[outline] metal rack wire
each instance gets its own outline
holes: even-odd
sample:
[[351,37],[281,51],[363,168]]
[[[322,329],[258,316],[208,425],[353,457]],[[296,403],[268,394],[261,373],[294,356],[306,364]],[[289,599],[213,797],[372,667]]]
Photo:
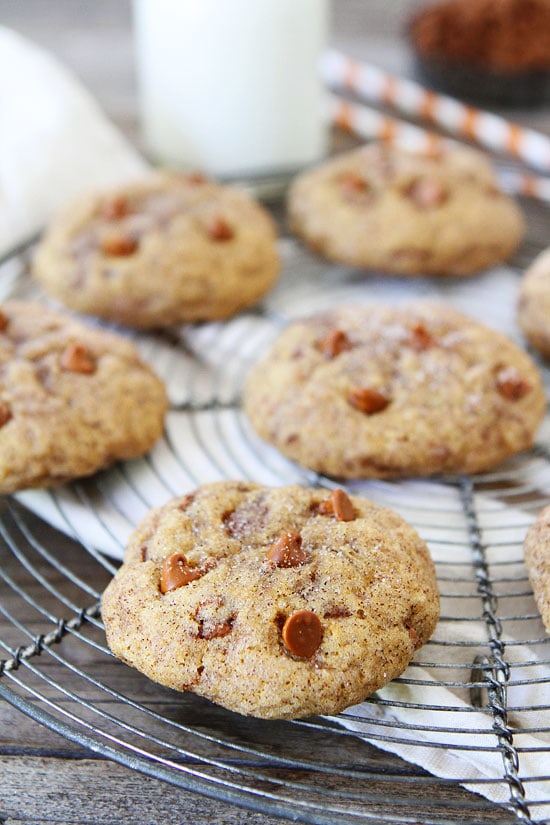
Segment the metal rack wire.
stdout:
[[[297,482],[333,487],[333,481],[292,465],[254,437],[239,409],[239,391],[249,365],[290,314],[315,309],[319,294],[328,302],[352,299],[366,288],[355,274],[324,266],[286,242],[287,277],[263,308],[226,323],[176,329],[169,335],[136,337],[138,345],[167,381],[172,406],[163,439],[147,457],[56,490],[6,498],[0,508],[0,696],[27,715],[73,741],[118,762],[181,787],[267,813],[310,823],[408,822],[439,823],[546,821],[550,814],[550,647],[533,601],[522,558],[522,539],[534,515],[550,498],[549,420],[533,450],[482,476],[406,482],[373,482],[359,487],[369,498],[400,511],[426,539],[435,560],[442,597],[442,617],[438,631],[399,680],[340,717],[274,722],[246,719],[189,694],[178,694],[155,685],[114,659],[106,647],[99,607],[101,592],[113,573],[129,530],[148,508],[212,478],[246,477],[267,483]],[[0,272],[4,293],[32,297],[36,292],[26,275],[27,251],[18,249],[4,261]],[[515,263],[512,278],[547,242],[548,209],[528,204],[530,235]],[[400,298],[433,287],[420,282],[396,284]],[[451,754],[456,772],[435,774],[438,754]],[[468,287],[454,283],[441,295],[462,300]],[[468,759],[486,764],[484,775],[471,776]],[[372,281],[370,291],[386,299],[385,283]],[[549,387],[550,373],[540,364]]]

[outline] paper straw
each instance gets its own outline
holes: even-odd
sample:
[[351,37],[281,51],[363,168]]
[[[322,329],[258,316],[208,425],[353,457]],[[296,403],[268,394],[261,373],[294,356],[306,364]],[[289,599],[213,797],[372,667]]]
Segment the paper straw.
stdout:
[[326,107],[329,120],[344,130],[368,140],[378,140],[398,143],[402,147],[411,151],[425,152],[430,153],[435,152],[449,141],[439,135],[398,119],[383,114],[375,109],[329,94],[326,98]]
[[[380,140],[395,143],[411,151],[434,153],[440,148],[446,145],[456,145],[457,141],[445,138],[438,134],[389,116],[362,104],[358,104],[334,95],[326,95],[326,110],[329,120],[344,130],[366,140]],[[539,176],[509,169],[497,169],[499,180],[504,189],[509,192],[550,202],[550,180]]]
[[325,52],[321,62],[321,75],[328,86],[353,92],[359,97],[374,103],[387,105],[409,116],[426,121],[461,139],[467,139],[496,153],[507,155],[545,173],[550,173],[550,138],[543,134],[511,122],[495,114],[469,106],[453,98],[435,93],[410,80],[393,76],[370,64],[356,61],[335,50]]

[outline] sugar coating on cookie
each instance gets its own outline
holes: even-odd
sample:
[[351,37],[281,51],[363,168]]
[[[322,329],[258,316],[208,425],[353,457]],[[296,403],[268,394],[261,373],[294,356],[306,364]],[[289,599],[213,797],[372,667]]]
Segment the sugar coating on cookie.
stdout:
[[529,529],[524,542],[524,558],[536,603],[546,629],[550,634],[550,505],[542,510],[537,519]]
[[279,271],[275,226],[271,217],[250,195],[239,189],[217,184],[198,175],[157,173],[127,187],[92,195],[72,205],[52,223],[35,256],[33,272],[36,278],[47,292],[72,309],[138,328],[162,327],[183,322],[226,318],[257,301],[273,285]]
[[289,223],[293,232],[315,251],[326,258],[359,267],[406,275],[469,275],[511,257],[524,236],[524,222],[519,208],[499,187],[489,162],[480,152],[463,147],[443,149],[436,155],[412,153],[391,145],[372,144],[345,153],[299,175],[291,185],[288,198]]
[[122,337],[78,322],[66,314],[52,311],[41,305],[9,300],[0,307],[0,492],[7,493],[24,488],[54,485],[73,478],[89,475],[119,459],[129,459],[144,454],[162,434],[167,401],[164,385],[140,358],[134,346]]
[[391,511],[341,491],[313,490],[294,486],[270,488],[246,482],[228,481],[208,484],[149,513],[132,535],[123,564],[103,595],[102,614],[109,644],[114,654],[159,683],[178,690],[191,690],[239,713],[266,718],[292,718],[321,713],[334,713],[359,701],[404,671],[416,650],[428,640],[438,620],[439,598],[433,565],[426,546],[413,528]]
[[439,473],[478,472],[490,468],[506,458],[531,446],[546,405],[541,377],[529,356],[504,336],[446,306],[428,302],[417,302],[396,307],[368,306],[343,307],[289,324],[268,353],[251,371],[244,392],[244,408],[257,433],[290,458],[321,473],[347,478],[423,476]]
[[545,357],[550,358],[550,248],[539,254],[523,276],[520,288],[518,307],[518,321],[526,337],[533,347],[541,352]]

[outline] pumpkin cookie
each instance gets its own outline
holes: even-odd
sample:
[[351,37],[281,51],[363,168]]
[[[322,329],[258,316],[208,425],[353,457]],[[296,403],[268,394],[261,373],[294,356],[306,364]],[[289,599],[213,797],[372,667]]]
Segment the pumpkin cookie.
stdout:
[[244,391],[244,408],[259,435],[293,460],[319,472],[346,478],[424,476],[439,473],[472,473],[486,470],[509,456],[530,447],[546,406],[541,378],[530,357],[505,337],[443,305],[420,301],[396,308],[376,306],[344,307],[292,323],[284,330],[266,357],[252,370]]
[[534,524],[530,527],[524,542],[524,550],[525,562],[537,606],[546,629],[550,634],[550,505],[542,510]]
[[140,359],[133,345],[119,336],[86,326],[65,315],[36,304],[11,301],[2,304],[0,312],[0,493],[9,493],[23,488],[54,485],[73,478],[89,475],[119,459],[134,458],[146,452],[162,434],[167,402],[164,385]]
[[439,599],[432,561],[424,542],[397,514],[357,497],[349,498],[342,490],[326,491],[291,486],[272,489],[246,482],[228,481],[201,486],[195,493],[175,499],[147,515],[130,539],[124,563],[104,593],[102,611],[108,642],[114,654],[158,682],[176,690],[191,690],[239,713],[267,718],[288,718],[335,713],[361,700],[403,671],[417,649],[429,639],[438,619]]
[[540,254],[526,272],[522,280],[519,297],[518,314],[519,323],[526,337],[533,347],[541,352],[545,357],[550,358],[550,248]]
[[289,220],[292,231],[314,250],[326,258],[364,268],[406,275],[469,275],[506,259],[517,249],[524,233],[524,221],[516,204],[500,190],[488,161],[477,151],[460,147],[442,150],[437,156],[408,152],[391,145],[373,144],[343,154],[299,176],[291,186],[288,199]]
[[52,224],[37,252],[34,263],[34,275],[48,293],[72,309],[138,328],[154,328],[185,322],[226,318],[257,301],[274,284],[279,268],[274,224],[267,212],[244,191],[214,183],[196,175],[157,173],[133,185],[88,197],[73,205]]

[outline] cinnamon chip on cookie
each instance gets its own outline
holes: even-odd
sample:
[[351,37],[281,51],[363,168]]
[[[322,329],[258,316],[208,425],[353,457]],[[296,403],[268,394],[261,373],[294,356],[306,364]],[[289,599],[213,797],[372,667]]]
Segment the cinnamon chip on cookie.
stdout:
[[[308,489],[296,486],[270,488],[248,482],[226,481],[200,486],[182,509],[182,496],[147,514],[129,541],[123,564],[104,593],[101,612],[112,653],[158,682],[176,690],[190,690],[239,713],[266,718],[290,718],[334,713],[360,701],[405,670],[416,649],[427,642],[436,625],[439,612],[439,597],[433,565],[426,546],[415,530],[392,511],[345,492]],[[328,499],[332,512],[322,513]]]

